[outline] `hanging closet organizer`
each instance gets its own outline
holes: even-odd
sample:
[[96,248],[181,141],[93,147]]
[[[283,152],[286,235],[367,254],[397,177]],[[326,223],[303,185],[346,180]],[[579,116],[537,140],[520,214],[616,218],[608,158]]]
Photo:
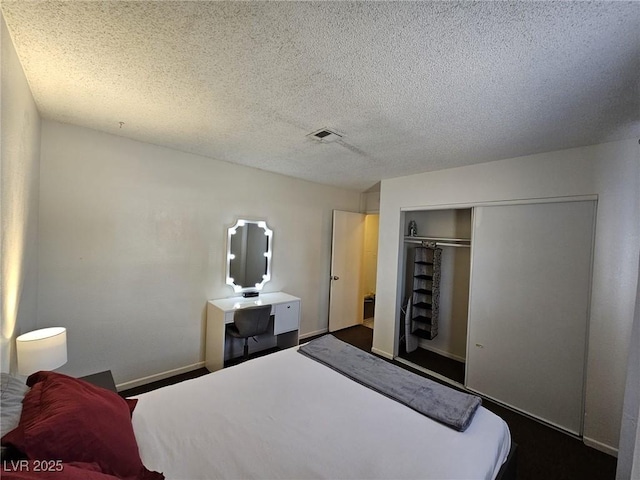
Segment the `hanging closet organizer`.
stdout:
[[413,281],[411,323],[411,333],[421,338],[430,340],[436,337],[438,332],[438,314],[441,257],[442,250],[434,244],[428,246],[416,247],[414,251]]

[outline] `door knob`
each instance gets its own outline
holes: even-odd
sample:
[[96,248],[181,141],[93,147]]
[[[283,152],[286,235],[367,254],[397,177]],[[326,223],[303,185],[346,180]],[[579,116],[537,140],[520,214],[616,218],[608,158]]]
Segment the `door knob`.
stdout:
[[339,280],[339,277],[337,276],[332,276],[331,279],[334,280]]

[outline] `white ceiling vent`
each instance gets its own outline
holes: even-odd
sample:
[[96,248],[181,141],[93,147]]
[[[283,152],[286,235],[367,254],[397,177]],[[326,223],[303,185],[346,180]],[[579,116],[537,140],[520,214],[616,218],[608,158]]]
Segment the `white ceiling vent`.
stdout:
[[343,136],[327,128],[323,128],[319,130],[311,133],[307,135],[309,137],[315,140],[320,141],[324,143],[329,143],[334,142],[342,138]]

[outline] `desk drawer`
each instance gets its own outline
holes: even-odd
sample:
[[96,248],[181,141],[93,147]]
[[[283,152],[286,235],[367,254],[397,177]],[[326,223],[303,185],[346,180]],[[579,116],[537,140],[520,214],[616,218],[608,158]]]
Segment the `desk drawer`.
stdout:
[[289,303],[277,304],[275,306],[274,336],[283,333],[297,330],[299,329],[300,301],[294,301]]

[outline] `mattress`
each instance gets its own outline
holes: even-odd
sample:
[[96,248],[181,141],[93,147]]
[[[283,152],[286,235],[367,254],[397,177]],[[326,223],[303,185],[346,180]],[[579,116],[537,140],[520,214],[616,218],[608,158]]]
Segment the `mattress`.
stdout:
[[167,479],[317,479],[381,479],[422,478],[445,479],[493,479],[508,456],[511,440],[507,425],[501,418],[480,406],[469,427],[462,433],[434,421],[399,403],[353,381],[291,348],[204,376],[140,395],[132,420],[143,463],[150,469],[163,472]]

